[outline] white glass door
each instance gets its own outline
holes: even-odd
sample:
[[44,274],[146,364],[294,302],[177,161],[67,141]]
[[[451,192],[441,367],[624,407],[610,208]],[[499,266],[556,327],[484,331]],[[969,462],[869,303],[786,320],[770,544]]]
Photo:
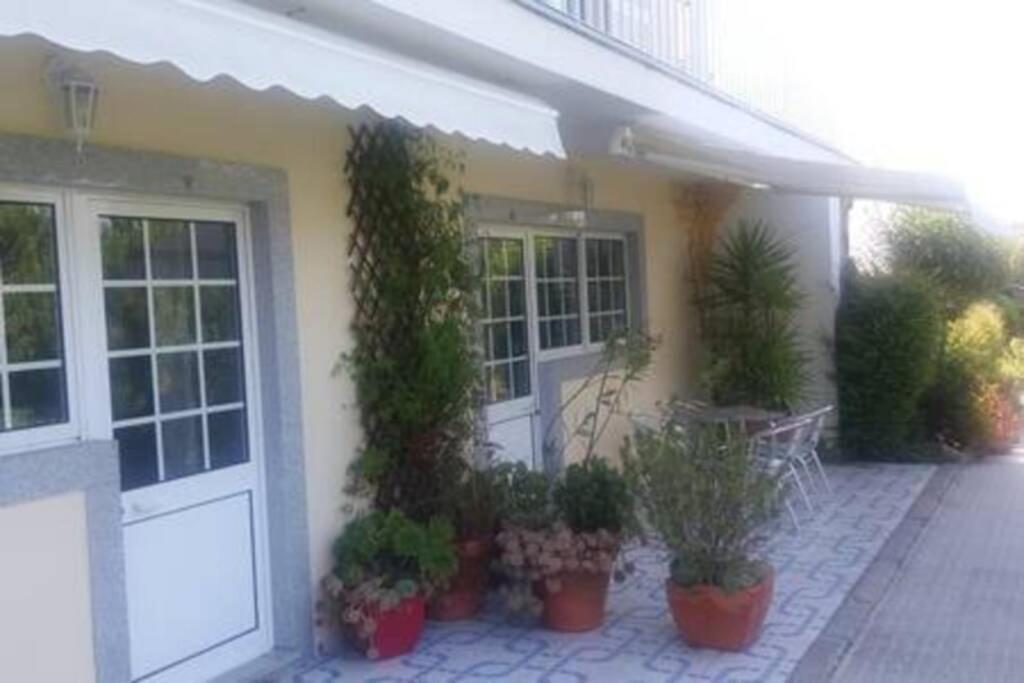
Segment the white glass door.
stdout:
[[95,415],[119,444],[133,681],[203,681],[256,656],[270,648],[263,510],[255,389],[244,213],[232,210],[83,198],[76,202],[76,221],[84,221],[92,256],[91,279],[102,302],[94,334],[105,354],[89,365],[102,367],[106,375],[86,384],[108,388]]
[[524,463],[531,467],[539,466],[536,450],[537,404],[535,397],[536,373],[531,345],[529,292],[527,272],[528,262],[525,236],[488,232],[481,239],[483,302],[483,329],[485,352],[485,386],[489,439],[496,447],[496,457],[499,461]]

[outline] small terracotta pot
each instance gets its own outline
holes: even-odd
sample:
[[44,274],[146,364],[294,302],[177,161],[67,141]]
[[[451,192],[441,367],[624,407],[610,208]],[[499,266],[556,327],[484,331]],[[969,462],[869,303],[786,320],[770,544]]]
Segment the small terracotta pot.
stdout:
[[604,620],[607,598],[611,576],[609,572],[600,573],[584,572],[564,572],[552,578],[560,584],[560,591],[549,591],[543,581],[538,583],[536,592],[543,602],[542,620],[547,629],[562,632],[583,632],[593,630],[601,626]]
[[465,540],[457,544],[458,570],[446,590],[434,597],[429,606],[429,618],[441,621],[451,621],[469,619],[475,616],[482,607],[486,588],[488,583],[492,546],[492,540],[488,538]]
[[376,659],[386,659],[406,654],[414,649],[421,637],[425,622],[426,607],[425,600],[420,596],[413,596],[403,600],[393,608],[384,610],[374,607],[366,607],[366,614],[376,622],[376,628],[368,640],[359,637],[349,629],[347,634],[354,647],[366,655],[373,649]]
[[668,579],[666,583],[668,603],[674,620],[684,640],[691,646],[731,651],[743,651],[757,640],[772,600],[774,584],[774,571],[769,567],[762,581],[750,587],[729,594],[714,586],[702,585],[685,588]]

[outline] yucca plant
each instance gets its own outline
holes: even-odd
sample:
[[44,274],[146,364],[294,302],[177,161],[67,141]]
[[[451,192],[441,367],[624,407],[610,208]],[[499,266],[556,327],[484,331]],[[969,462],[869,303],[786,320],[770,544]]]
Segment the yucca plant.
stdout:
[[707,322],[706,336],[711,357],[707,377],[713,399],[718,403],[752,405],[769,409],[787,409],[799,401],[806,383],[806,356],[801,348],[794,325],[794,318],[805,298],[797,283],[794,250],[777,237],[766,223],[741,221],[735,230],[731,231],[713,257],[710,269],[708,294],[697,304],[703,307]]

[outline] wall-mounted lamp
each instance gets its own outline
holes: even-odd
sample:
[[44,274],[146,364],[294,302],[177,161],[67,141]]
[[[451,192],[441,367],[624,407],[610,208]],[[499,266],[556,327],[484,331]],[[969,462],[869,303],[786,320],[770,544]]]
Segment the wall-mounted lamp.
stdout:
[[76,142],[76,150],[80,153],[95,124],[95,118],[99,89],[94,79],[87,73],[74,65],[70,65],[55,58],[50,61],[47,71],[47,79],[61,113],[64,127]]

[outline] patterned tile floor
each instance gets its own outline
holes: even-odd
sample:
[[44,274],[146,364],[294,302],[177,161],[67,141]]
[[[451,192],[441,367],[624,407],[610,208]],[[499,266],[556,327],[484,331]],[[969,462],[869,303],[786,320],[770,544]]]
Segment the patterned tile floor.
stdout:
[[404,657],[373,664],[352,653],[321,662],[296,678],[299,683],[325,683],[337,681],[452,683],[456,681],[533,681],[551,683],[606,681],[617,683],[685,681],[784,681],[831,617],[934,472],[931,466],[901,465],[837,466],[828,470],[835,492],[833,498],[816,497],[817,513],[803,515],[801,533],[795,534],[786,519],[772,536],[767,552],[777,571],[775,599],[759,642],[744,654],[729,654],[688,648],[680,640],[667,612],[664,594],[667,563],[664,551],[649,547],[630,550],[638,569],[625,583],[613,586],[606,623],[601,630],[579,635],[560,634],[503,619],[501,613],[491,609],[478,621],[449,624],[430,623],[418,650]]

